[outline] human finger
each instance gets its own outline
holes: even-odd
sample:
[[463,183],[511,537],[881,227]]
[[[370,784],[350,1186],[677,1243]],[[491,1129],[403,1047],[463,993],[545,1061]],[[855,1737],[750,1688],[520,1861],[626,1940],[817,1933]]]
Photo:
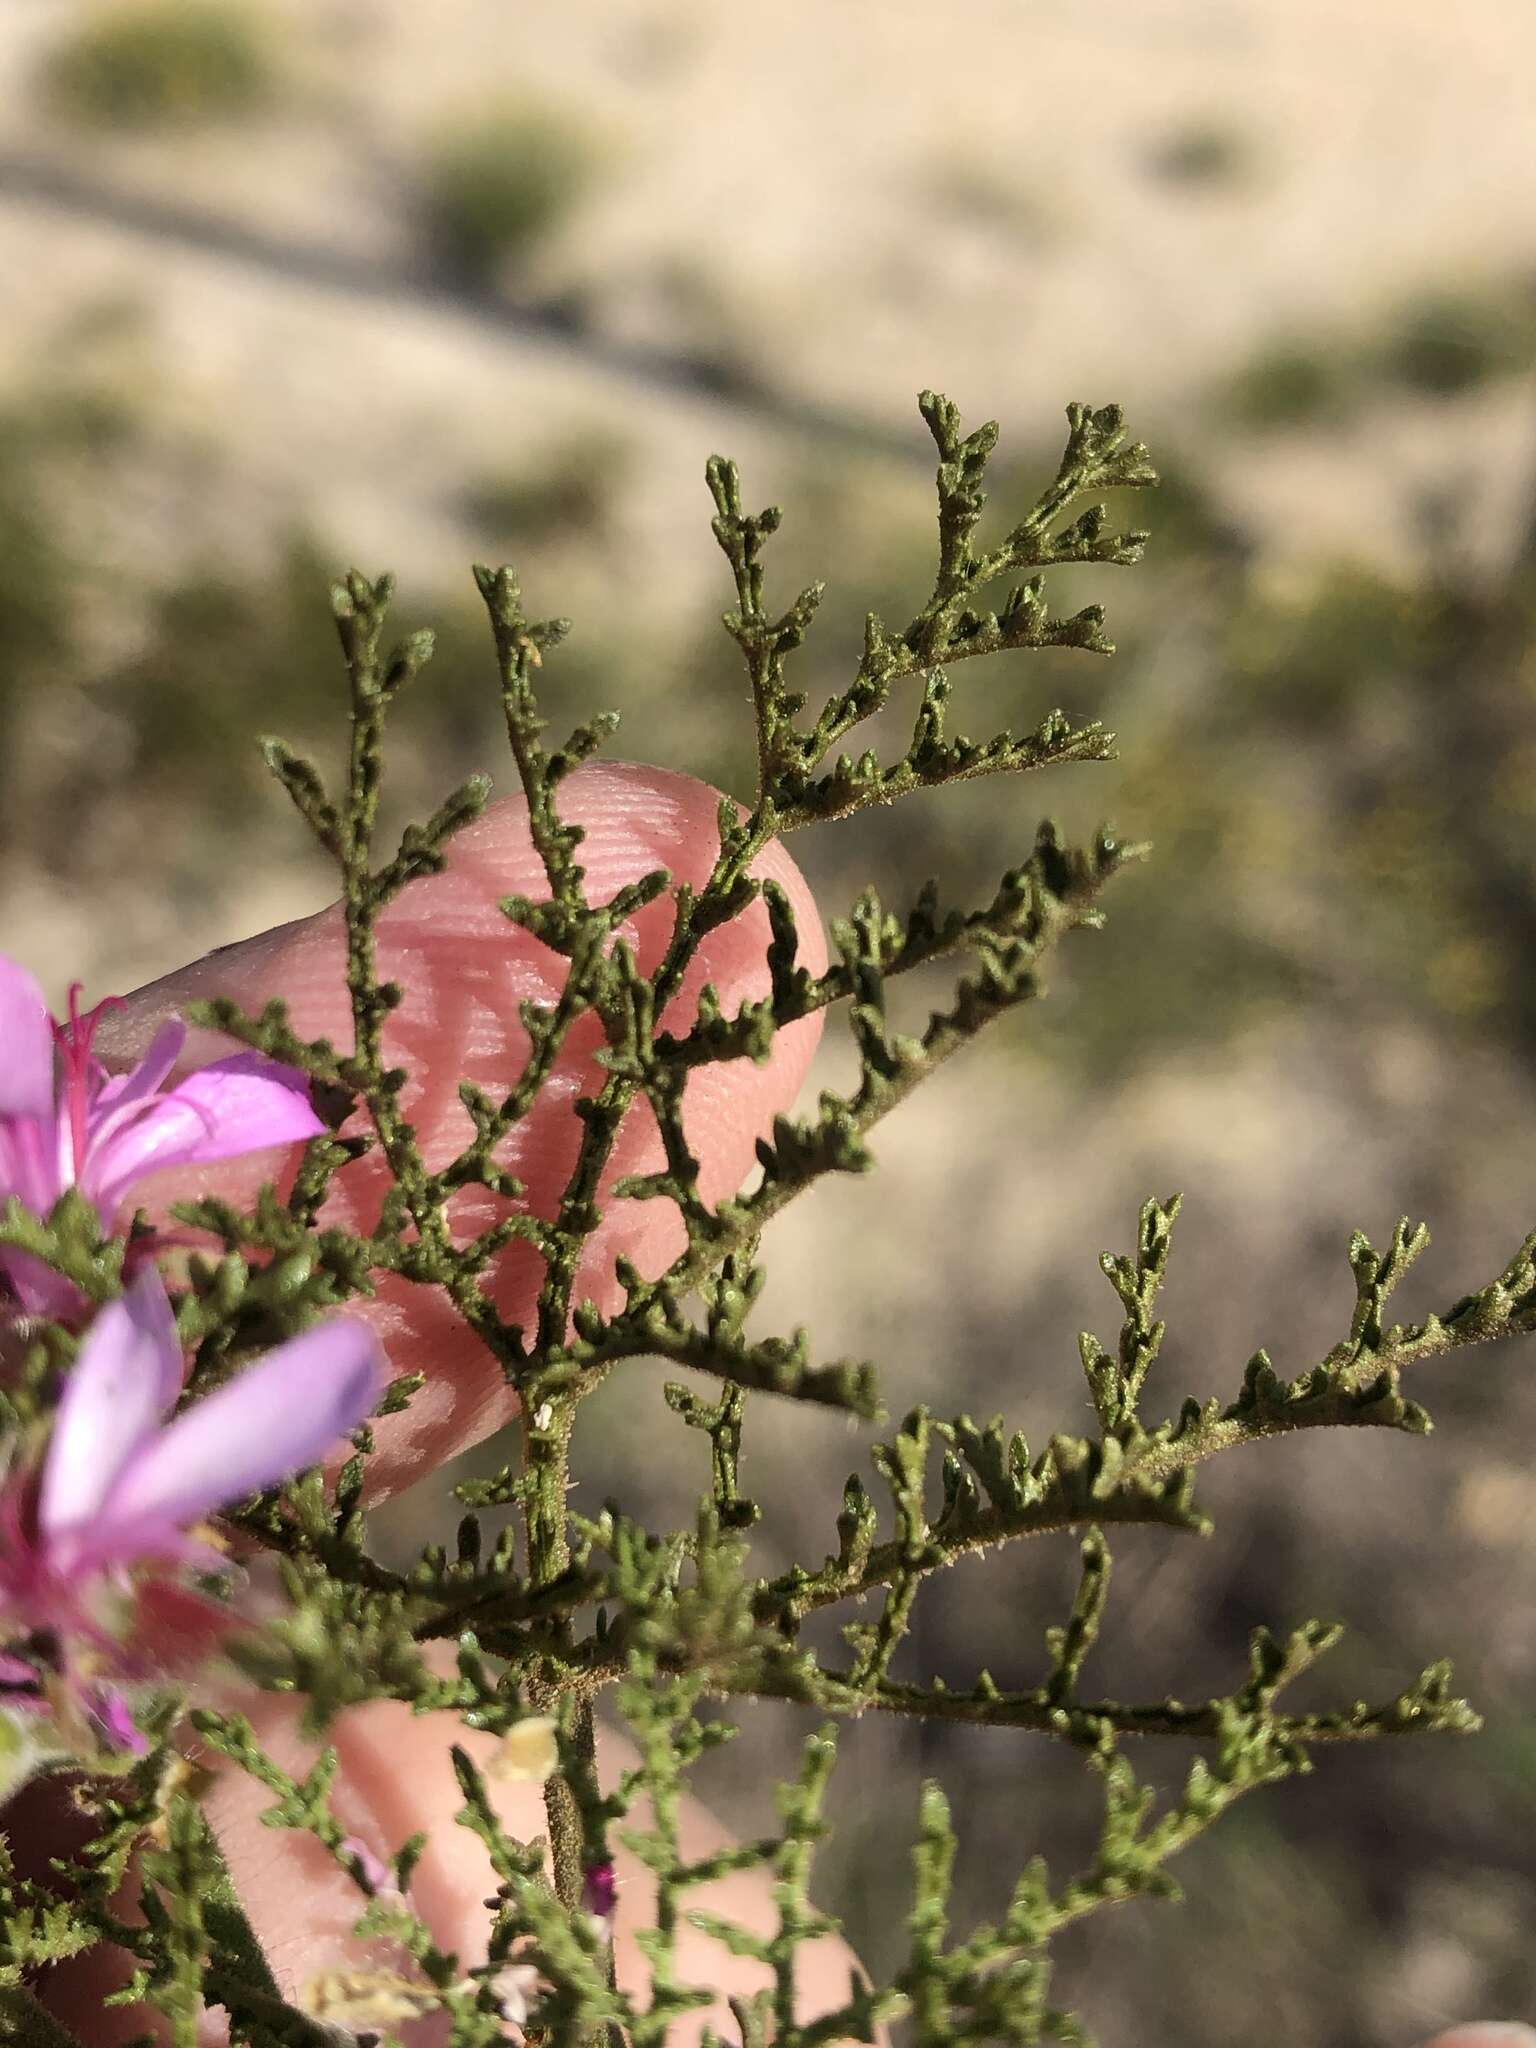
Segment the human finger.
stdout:
[[[384,1025],[384,1058],[410,1074],[400,1105],[415,1129],[429,1170],[445,1165],[473,1134],[457,1088],[466,1079],[498,1099],[514,1086],[529,1051],[521,1006],[554,1002],[564,982],[566,960],[508,921],[497,905],[504,896],[548,893],[521,797],[499,802],[451,842],[445,872],[412,885],[380,915],[377,971],[400,985],[403,1000]],[[386,1493],[500,1425],[513,1407],[500,1369],[438,1290],[383,1275],[376,1299],[357,1305],[381,1336],[395,1372],[423,1372],[427,1382],[406,1413],[382,1422],[369,1476]],[[228,996],[250,1011],[281,994],[300,1035],[351,1043],[343,915],[339,905],[220,951],[141,990],[102,1023],[98,1044],[119,1063],[139,1056],[165,1018],[198,998]],[[718,851],[717,792],[693,779],[648,767],[590,763],[561,786],[562,813],[586,833],[579,851],[590,901],[598,903],[660,866],[696,888],[708,877]],[[820,1021],[811,1018],[782,1030],[762,1066],[744,1059],[695,1069],[684,1096],[684,1125],[707,1201],[734,1191],[753,1165],[755,1142],[795,1094],[814,1049]],[[525,1185],[519,1206],[545,1219],[554,1216],[585,1130],[575,1104],[602,1084],[600,1023],[591,1013],[578,1019],[543,1090],[497,1156]],[[613,1268],[621,1255],[649,1275],[664,1269],[685,1241],[673,1203],[610,1198],[584,1255],[577,1290],[610,1311],[620,1298]],[[769,991],[767,908],[760,900],[705,937],[665,1017],[669,1029],[686,1028],[709,981],[727,1010]],[[143,1190],[152,1211],[205,1191],[239,1200],[284,1163],[268,1153],[160,1176]],[[322,1221],[368,1226],[388,1185],[388,1167],[376,1152],[341,1171]],[[809,891],[786,850],[771,843],[753,871],[783,886],[798,917],[801,961],[814,972],[825,966],[824,942]],[[532,1323],[544,1264],[533,1246],[516,1240],[501,1255],[490,1285],[503,1315]],[[643,1100],[630,1109],[607,1166],[604,1186],[664,1164],[657,1125]],[[645,970],[655,966],[671,935],[673,910],[665,897],[638,910],[621,928]],[[449,1220],[466,1237],[507,1211],[505,1202],[479,1188],[455,1196]],[[194,1059],[213,1057],[226,1046],[206,1032],[191,1041]]]

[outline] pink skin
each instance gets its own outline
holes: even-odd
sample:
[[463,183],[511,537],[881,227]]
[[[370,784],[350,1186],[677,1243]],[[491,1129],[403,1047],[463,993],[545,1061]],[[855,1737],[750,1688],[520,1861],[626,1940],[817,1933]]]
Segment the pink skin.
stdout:
[[[78,983],[70,989],[67,1021],[52,1021],[35,980],[15,962],[0,954],[0,1042],[5,1048],[4,1074],[0,1076],[0,1201],[13,1194],[36,1214],[46,1216],[65,1189],[75,1187],[92,1203],[106,1228],[124,1226],[127,1201],[145,1175],[168,1167],[183,1168],[313,1136],[323,1130],[301,1078],[249,1052],[225,1058],[165,1087],[186,1040],[185,1026],[168,1017],[129,1072],[112,1077],[93,1053],[93,1041],[108,1010],[127,1007],[114,997],[81,1016]],[[88,1307],[77,1288],[30,1255],[0,1247],[0,1274],[24,1312],[73,1321]]]
[[[185,1532],[208,1514],[314,1464],[372,1412],[388,1380],[376,1337],[355,1319],[336,1317],[279,1347],[205,1399],[173,1418],[183,1379],[182,1351],[159,1270],[148,1263],[120,1299],[97,1312],[70,1369],[39,1469],[19,1475],[0,1500],[0,1629],[15,1639],[44,1630],[57,1642],[59,1667],[80,1711],[122,1726],[115,1700],[99,1701],[99,1683],[149,1678],[161,1664],[163,1645],[146,1636],[142,1614],[129,1602],[144,1567],[221,1566],[223,1559]],[[123,1610],[120,1631],[105,1625],[113,1605]]]
[[[407,1001],[390,1021],[391,1049],[417,1070],[407,1102],[433,1158],[461,1142],[466,1125],[453,1086],[464,1072],[494,1092],[519,1070],[524,1043],[515,1004],[557,989],[561,964],[499,917],[498,895],[544,893],[520,803],[501,803],[455,844],[447,872],[407,893],[389,912],[381,938],[384,971],[402,981]],[[451,1819],[461,1802],[446,1753],[453,1739],[488,1761],[494,1741],[383,1701],[346,1713],[327,1735],[339,1748],[338,1813],[354,1841],[382,1860],[419,1828],[430,1838],[411,1896],[440,1941],[476,1961],[491,1873],[475,1841]],[[348,1934],[363,1901],[355,1884],[311,1841],[260,1824],[271,1795],[239,1773],[224,1773],[211,1790],[209,1813],[280,1984],[291,1992],[325,1968],[362,1960]],[[349,1043],[338,917],[332,910],[219,953],[140,993],[101,1027],[107,1058],[137,1057],[167,1014],[190,997],[229,993],[252,1009],[277,992],[290,998],[298,1029]],[[388,1485],[404,1484],[505,1419],[509,1405],[494,1370],[430,1299],[397,1285],[357,1311],[383,1334],[396,1372],[420,1367],[432,1377],[426,1404],[377,1424]],[[636,767],[592,765],[574,776],[561,795],[589,834],[581,852],[595,901],[659,864],[681,879],[702,880],[714,853],[716,792],[682,778]],[[695,1074],[687,1098],[688,1130],[713,1198],[738,1186],[753,1164],[753,1141],[795,1097],[819,1034],[815,1021],[782,1034],[766,1067],[739,1062]],[[570,1103],[590,1073],[590,1039],[567,1052],[557,1091],[538,1107],[512,1149],[532,1207],[547,1214],[572,1155]],[[681,1230],[669,1204],[614,1202],[604,1220],[587,1284],[601,1304],[613,1302],[612,1259],[621,1252],[654,1273],[676,1252]],[[684,1018],[704,979],[713,979],[727,1008],[765,991],[766,917],[759,908],[711,936],[676,1013]],[[52,1973],[46,1997],[92,2048],[113,2048],[149,2026],[142,2007],[103,2012],[107,1957]],[[684,1932],[682,1974],[717,1991],[717,2006],[701,2017],[730,2030],[726,1997],[755,1989],[758,1974],[691,1931]],[[27,1863],[41,1870],[75,1825],[51,1788],[38,1786],[12,1820],[12,1837]],[[645,1977],[633,1930],[643,1924],[649,1877],[621,1852],[617,1864],[616,1950],[621,1981],[638,1987]],[[314,1756],[280,1698],[242,1699],[265,1743],[289,1771],[303,1771]],[[799,916],[804,964],[818,972],[826,959],[814,903],[787,853],[775,846],[759,866],[786,886]],[[282,1160],[237,1162],[146,1190],[163,1204],[190,1190],[214,1189],[237,1199]],[[847,1996],[848,1954],[826,1942],[805,1958],[806,2009],[823,2010]],[[774,1924],[767,1888],[737,1874],[697,1901],[763,1930]],[[526,1838],[545,1829],[540,1788],[491,1778],[491,1791],[512,1833]],[[642,1111],[625,1130],[616,1174],[657,1164],[656,1134]],[[537,1269],[515,1253],[499,1277],[507,1313],[530,1313]],[[683,1855],[698,1858],[724,1845],[724,1831],[699,1806],[683,1809]],[[634,1761],[619,1737],[599,1731],[600,1765],[606,1777]],[[645,959],[653,958],[665,920],[664,905],[636,921]],[[361,1211],[378,1192],[365,1167],[343,1189],[343,1202]],[[431,2021],[405,2031],[412,2048],[432,2041]],[[210,1059],[227,1048],[208,1037],[194,1051]],[[210,2015],[208,2041],[222,2039],[220,2017]]]

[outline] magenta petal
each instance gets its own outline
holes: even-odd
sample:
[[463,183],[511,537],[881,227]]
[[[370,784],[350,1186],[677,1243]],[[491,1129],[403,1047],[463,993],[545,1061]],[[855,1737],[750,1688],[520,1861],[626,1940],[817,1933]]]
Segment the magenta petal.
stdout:
[[198,1110],[205,1120],[206,1138],[196,1157],[201,1160],[216,1160],[264,1147],[307,1140],[326,1128],[310,1102],[306,1077],[250,1051],[230,1057],[193,1072],[167,1093],[167,1102],[186,1103]]
[[339,1845],[340,1853],[350,1857],[371,1891],[399,1897],[390,1866],[359,1836],[351,1835],[344,1838]]
[[102,1083],[91,1106],[92,1135],[120,1112],[154,1095],[161,1087],[175,1065],[186,1039],[186,1026],[179,1018],[170,1017],[161,1024],[144,1055],[127,1073],[109,1078]]
[[0,953],[0,1116],[21,1116],[53,1120],[55,1092],[53,1035],[47,1005],[35,979],[15,961]]
[[[0,1249],[0,1275],[15,1299],[15,1307],[25,1314],[69,1324],[82,1320],[91,1305],[82,1290],[32,1254],[8,1247]],[[0,1298],[0,1320],[11,1310],[11,1304]]]
[[8,1117],[0,1112],[0,1202],[13,1195],[35,1214],[46,1216],[62,1191],[59,1126],[52,1112],[46,1118]]
[[611,1920],[615,1914],[617,1902],[616,1872],[612,1861],[607,1861],[590,1866],[584,1873],[583,1886],[583,1903],[588,1911],[603,1920]]
[[180,1528],[315,1464],[373,1410],[387,1381],[382,1351],[368,1328],[356,1319],[336,1318],[293,1339],[180,1416],[137,1453],[117,1481],[99,1519],[99,1542],[117,1552],[119,1533],[142,1526],[148,1529]]
[[124,1295],[98,1312],[68,1373],[47,1450],[39,1498],[39,1526],[46,1539],[91,1524],[116,1481],[141,1448],[156,1435],[158,1424],[175,1400],[182,1382],[182,1356],[171,1308],[157,1269],[147,1265]]
[[304,1078],[253,1052],[218,1061],[187,1076],[166,1094],[144,1100],[133,1115],[120,1119],[115,1105],[103,1123],[99,1140],[93,1131],[82,1186],[105,1217],[112,1217],[136,1181],[155,1169],[216,1161],[257,1150],[307,1140],[325,1129],[309,1101]]
[[116,1686],[101,1685],[92,1688],[87,1696],[89,1711],[111,1747],[139,1756],[147,1755],[151,1745],[136,1726],[126,1699]]

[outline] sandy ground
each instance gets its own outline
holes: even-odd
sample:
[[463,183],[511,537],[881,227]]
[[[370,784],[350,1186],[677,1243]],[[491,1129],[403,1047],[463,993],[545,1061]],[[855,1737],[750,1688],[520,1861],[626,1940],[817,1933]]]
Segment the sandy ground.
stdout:
[[[37,110],[34,76],[47,47],[82,11],[77,0],[11,0],[0,12],[0,262],[6,281],[0,376],[28,374],[85,305],[125,294],[149,305],[170,388],[166,432],[218,441],[224,476],[195,479],[164,517],[187,534],[299,514],[365,559],[407,559],[435,575],[463,561],[464,537],[446,507],[453,485],[491,449],[537,449],[571,424],[620,419],[644,449],[626,514],[638,586],[684,588],[711,569],[699,522],[701,457],[724,432],[772,483],[787,435],[742,411],[616,373],[587,348],[505,333],[412,287],[421,254],[407,198],[413,158],[432,129],[505,94],[571,108],[600,137],[608,168],[576,225],[538,260],[533,288],[576,293],[607,341],[704,344],[797,397],[913,434],[911,393],[933,383],[1037,446],[1068,396],[1122,399],[1140,422],[1199,438],[1213,382],[1277,330],[1354,330],[1410,291],[1524,274],[1534,262],[1526,198],[1536,174],[1536,127],[1528,117],[1536,15],[1513,0],[1475,0],[1452,11],[1372,0],[1175,0],[975,4],[962,17],[916,0],[789,1],[769,10],[670,0],[442,4],[262,4],[282,30],[289,83],[280,117],[208,139],[83,143]],[[1453,449],[1466,475],[1494,479],[1483,525],[1497,532],[1498,478],[1536,445],[1529,395],[1504,389],[1462,407],[1377,419],[1256,466],[1239,450],[1229,465],[1232,492],[1295,549],[1399,544],[1417,478],[1442,473]],[[271,261],[109,217],[136,201],[167,202],[267,238]],[[1242,159],[1227,180],[1171,184],[1148,166],[1169,140],[1209,129],[1231,140]],[[64,167],[84,190],[68,208],[27,190],[16,160]],[[326,252],[400,282],[362,293],[326,270]],[[283,247],[322,258],[298,275],[281,262]]]

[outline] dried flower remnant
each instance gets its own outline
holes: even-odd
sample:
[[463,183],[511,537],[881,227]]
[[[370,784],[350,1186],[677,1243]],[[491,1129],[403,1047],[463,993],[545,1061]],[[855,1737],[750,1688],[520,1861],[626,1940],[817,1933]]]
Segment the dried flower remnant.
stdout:
[[394,2027],[432,2014],[442,2003],[441,1994],[431,1986],[418,1984],[387,1970],[352,1970],[340,1968],[318,1974],[304,1989],[301,2006],[312,2018],[343,2029],[377,2029]]
[[[325,1128],[311,1105],[303,1077],[255,1053],[236,1053],[166,1085],[185,1044],[186,1026],[174,1017],[162,1024],[143,1057],[126,1073],[112,1076],[91,1051],[105,1002],[81,1015],[78,984],[71,989],[67,1019],[55,1022],[33,977],[15,961],[0,953],[0,1206],[10,1196],[42,1218],[69,1188],[78,1189],[110,1231],[135,1186],[154,1170],[212,1162],[317,1136]],[[65,1319],[78,1315],[85,1303],[72,1283],[26,1251],[0,1245],[0,1276],[25,1312]]]
[[489,1981],[504,2021],[520,2029],[526,2026],[529,2015],[543,1988],[541,1974],[534,1965],[514,1962],[501,1970]]
[[287,1342],[204,1400],[172,1416],[182,1385],[182,1354],[170,1305],[157,1269],[146,1265],[123,1296],[99,1312],[81,1343],[39,1461],[13,1469],[0,1496],[0,1628],[4,1635],[3,1674],[13,1705],[32,1703],[95,1726],[109,1745],[128,1741],[128,1720],[118,1687],[164,1675],[166,1641],[210,1643],[230,1627],[226,1608],[177,1583],[177,1570],[219,1571],[226,1560],[195,1527],[205,1516],[314,1464],[368,1415],[382,1393],[386,1375],[375,1338],[355,1319],[335,1318]]
[[504,1782],[542,1782],[557,1768],[559,1759],[555,1721],[547,1715],[528,1716],[508,1730],[486,1769],[486,1775]]

